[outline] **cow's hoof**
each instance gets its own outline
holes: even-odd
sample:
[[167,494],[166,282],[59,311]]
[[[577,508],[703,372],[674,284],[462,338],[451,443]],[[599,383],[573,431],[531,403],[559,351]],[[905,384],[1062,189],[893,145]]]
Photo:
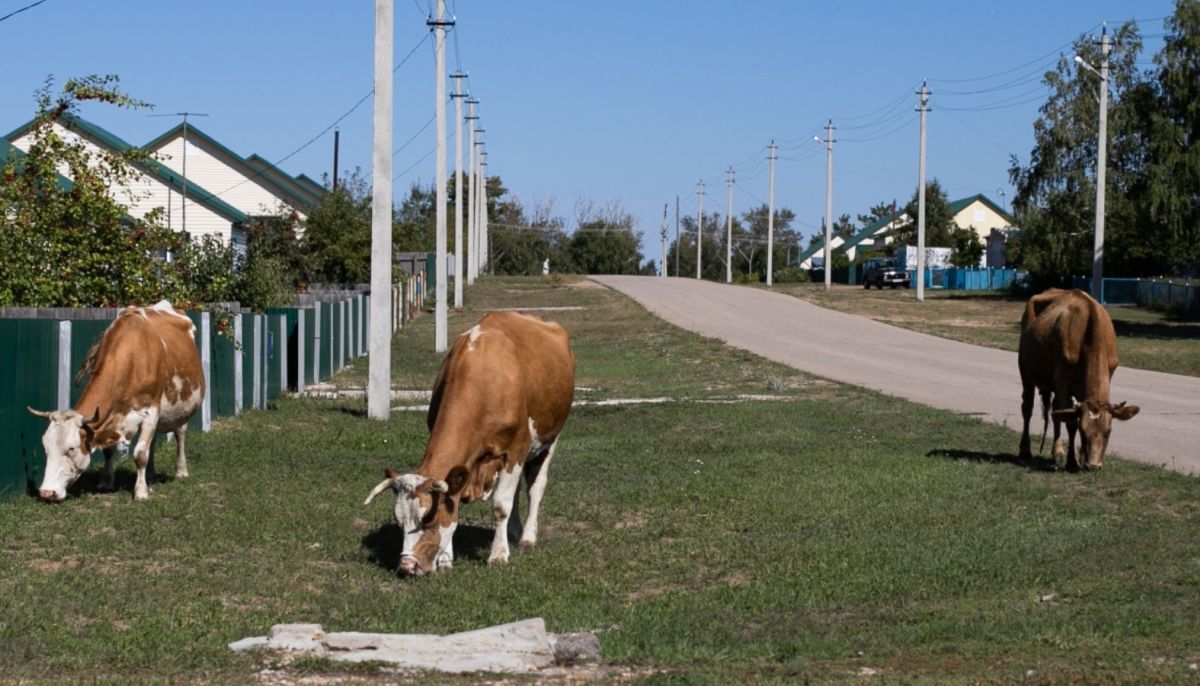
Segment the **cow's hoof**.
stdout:
[[521,539],[518,544],[519,549],[523,552],[526,552],[533,549],[536,545],[536,541],[527,539]]
[[189,477],[189,472],[186,470],[182,470],[175,473],[175,478],[180,479]]
[[509,556],[506,550],[504,553],[492,553],[488,560],[488,565],[505,564],[509,561]]
[[148,489],[144,491],[135,491],[134,496],[134,501],[145,501],[149,500],[151,491]]

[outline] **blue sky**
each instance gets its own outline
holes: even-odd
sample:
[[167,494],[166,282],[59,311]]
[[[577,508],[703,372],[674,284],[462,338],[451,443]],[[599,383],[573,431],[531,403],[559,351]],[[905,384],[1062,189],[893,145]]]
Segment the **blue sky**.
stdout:
[[[1001,202],[1000,189],[1011,199],[1006,170],[1011,153],[1026,161],[1043,91],[1037,78],[1078,35],[1135,17],[1146,35],[1145,63],[1161,43],[1162,19],[1174,8],[1171,0],[1064,2],[1026,1],[807,2],[772,0],[750,3],[671,0],[455,0],[447,4],[459,23],[447,43],[447,66],[467,70],[487,133],[490,167],[526,205],[553,199],[556,213],[571,221],[576,200],[618,201],[638,219],[647,258],[659,257],[658,228],[664,202],[671,204],[672,237],[676,194],[685,214],[694,214],[696,181],[707,180],[706,210],[725,210],[725,168],[738,169],[733,199],[735,214],[767,198],[766,145],[773,137],[782,145],[776,173],[776,203],[794,210],[802,233],[815,233],[824,213],[824,148],[811,140],[830,117],[838,127],[834,158],[834,215],[862,213],[877,201],[906,201],[916,189],[918,137],[915,89],[927,78],[932,92],[928,129],[927,175],[940,180],[952,199],[982,192]],[[318,178],[332,167],[332,131],[296,152],[371,91],[374,3],[261,0],[182,2],[169,0],[49,0],[0,23],[0,63],[5,64],[0,130],[8,132],[32,117],[35,91],[47,77],[118,73],[126,90],[163,112],[208,112],[194,124],[242,155],[257,153],[288,170]],[[425,19],[431,0],[395,0],[395,61],[417,49],[395,75],[395,148],[413,138],[394,158],[396,197],[402,197],[411,182],[434,177],[434,126],[425,127],[434,113],[434,59]],[[146,143],[176,122],[139,112],[88,105],[82,115],[134,144]],[[370,167],[371,99],[341,121],[341,168]],[[1,17],[34,0],[0,0]]]

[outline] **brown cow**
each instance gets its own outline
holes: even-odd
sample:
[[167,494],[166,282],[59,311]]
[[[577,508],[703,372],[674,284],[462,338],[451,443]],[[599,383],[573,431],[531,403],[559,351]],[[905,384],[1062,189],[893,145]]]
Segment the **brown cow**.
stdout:
[[125,451],[133,435],[141,430],[133,455],[138,472],[133,497],[140,501],[150,497],[145,474],[155,433],[174,432],[177,444],[177,477],[188,476],[184,444],[187,422],[200,406],[206,389],[194,335],[195,327],[189,318],[175,311],[166,300],[148,308],[129,307],[121,312],[89,354],[84,369],[93,373],[74,410],[44,412],[28,408],[30,413],[50,420],[42,439],[47,461],[39,498],[54,503],[66,498],[66,490],[89,466],[92,452],[100,448],[105,454],[105,486],[113,487],[113,457],[116,450]]
[[520,479],[524,472],[530,508],[519,542],[523,550],[536,544],[539,508],[547,481],[547,470],[573,401],[575,360],[566,333],[559,325],[514,312],[489,313],[480,323],[458,337],[444,361],[436,380],[427,417],[430,438],[422,460],[416,471],[402,474],[386,469],[386,478],[369,493],[364,504],[389,487],[396,492],[395,517],[404,534],[400,571],[411,576],[453,567],[452,541],[461,504],[488,498],[494,491],[493,512],[497,521],[488,564],[508,562],[509,552],[507,530],[521,526],[516,511]]
[[[1054,438],[1052,453],[1059,468],[1075,463],[1090,471],[1102,468],[1113,418],[1124,421],[1136,416],[1140,407],[1110,404],[1110,381],[1118,362],[1115,331],[1107,311],[1084,291],[1051,289],[1029,298],[1021,323],[1021,335],[1018,360],[1023,385],[1022,412],[1024,425],[1019,454],[1024,460],[1031,457],[1029,431],[1035,388],[1041,396],[1044,421],[1048,421],[1047,412],[1053,406]],[[1065,450],[1060,436],[1060,424],[1066,421],[1069,444]],[[1079,431],[1082,462],[1077,462],[1074,441],[1077,426]]]

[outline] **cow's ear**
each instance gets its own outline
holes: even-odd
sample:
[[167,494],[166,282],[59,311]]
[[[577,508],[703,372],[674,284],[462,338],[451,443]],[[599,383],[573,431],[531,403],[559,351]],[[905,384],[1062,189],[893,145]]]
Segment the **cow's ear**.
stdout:
[[450,471],[445,480],[447,487],[447,494],[453,496],[459,494],[466,485],[469,479],[469,472],[464,466],[457,466]]
[[1120,405],[1114,406],[1109,406],[1113,417],[1122,421],[1128,420],[1137,415],[1140,410],[1140,406],[1127,406],[1124,401]]

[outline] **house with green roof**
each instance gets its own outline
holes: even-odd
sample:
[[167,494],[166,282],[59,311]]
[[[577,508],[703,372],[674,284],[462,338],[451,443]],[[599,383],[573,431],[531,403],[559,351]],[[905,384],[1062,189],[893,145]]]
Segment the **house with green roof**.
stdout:
[[292,177],[256,155],[244,158],[194,125],[180,123],[144,145],[144,149],[154,154],[162,164],[175,171],[182,173],[185,167],[188,179],[216,193],[219,198],[250,217],[277,214],[281,208],[295,211],[303,222],[320,198],[311,193]]
[[[6,139],[0,138],[0,167],[4,167],[10,163],[15,163],[19,167],[21,160],[25,157],[25,153],[11,144]],[[64,191],[70,191],[74,185],[72,181],[61,174],[57,176],[58,184]]]
[[328,192],[324,185],[319,183],[302,173],[295,177],[296,181],[310,190],[310,192],[317,194],[323,194]]
[[[140,219],[155,209],[162,208],[166,224],[174,230],[187,232],[192,237],[210,235],[244,248],[247,215],[194,181],[152,159],[134,163],[135,173],[130,185],[119,188],[110,188],[110,192],[117,201],[126,207],[129,215]],[[53,124],[56,134],[67,140],[78,140],[95,153],[107,152],[122,153],[132,150],[134,146],[99,126],[73,114],[64,114]],[[23,153],[32,146],[34,124],[32,120],[3,136],[6,141]]]
[[[984,194],[976,194],[950,202],[949,208],[956,226],[973,229],[987,245],[983,266],[1003,266],[1003,250],[995,250],[993,246],[998,242],[1002,245],[1005,238],[1013,229],[1015,223],[1011,215]],[[913,221],[906,212],[901,211],[883,218],[863,228],[847,239],[835,237],[830,241],[833,249],[844,249],[852,262],[863,252],[875,249],[882,250],[892,243],[894,230],[907,225]],[[819,267],[823,262],[824,240],[819,240],[799,254],[794,264],[804,269]]]

